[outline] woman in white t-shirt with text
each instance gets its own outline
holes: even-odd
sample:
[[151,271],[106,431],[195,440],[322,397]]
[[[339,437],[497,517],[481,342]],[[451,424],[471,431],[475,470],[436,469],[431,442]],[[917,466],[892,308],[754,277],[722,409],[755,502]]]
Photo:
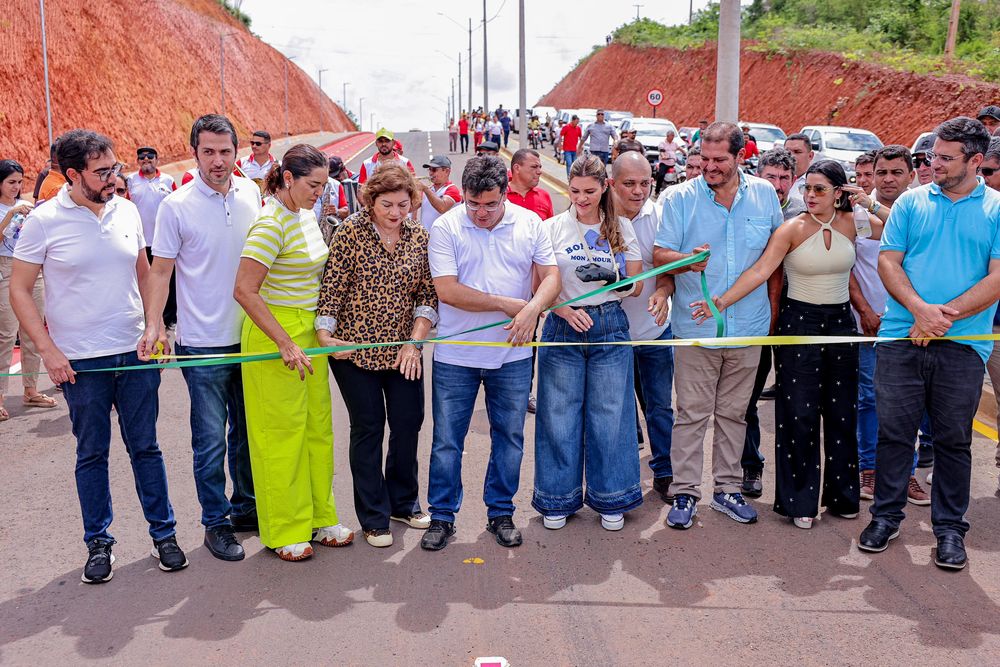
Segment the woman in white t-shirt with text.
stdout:
[[[599,343],[630,341],[628,320],[620,300],[640,295],[642,283],[632,283],[557,309],[545,319],[542,342],[590,343],[584,347],[574,345],[541,347],[538,356],[538,404],[536,422],[534,508],[543,515],[545,528],[562,529],[568,516],[587,505],[600,514],[605,530],[620,530],[624,524],[624,513],[639,506],[642,500],[635,416],[632,351],[628,346]],[[595,156],[576,159],[569,172],[571,209],[547,221],[563,283],[559,303],[577,297],[605,285],[611,285],[641,271],[641,256],[631,221],[616,214],[604,163]]]

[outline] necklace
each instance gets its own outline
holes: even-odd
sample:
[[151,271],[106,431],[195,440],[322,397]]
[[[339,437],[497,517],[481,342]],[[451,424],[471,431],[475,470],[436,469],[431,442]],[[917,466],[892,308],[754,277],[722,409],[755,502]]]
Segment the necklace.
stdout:
[[395,238],[389,238],[388,234],[383,233],[373,220],[372,224],[380,241],[391,251],[393,250],[400,237],[398,233]]
[[813,214],[809,212],[810,217],[816,222],[822,226],[831,225],[836,217],[837,212],[835,209],[829,221],[824,222],[818,218]]

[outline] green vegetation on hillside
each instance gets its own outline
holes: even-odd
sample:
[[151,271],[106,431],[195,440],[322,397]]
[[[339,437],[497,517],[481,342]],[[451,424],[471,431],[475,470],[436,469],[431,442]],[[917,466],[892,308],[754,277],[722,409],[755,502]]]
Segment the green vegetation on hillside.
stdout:
[[241,23],[248,29],[251,27],[251,18],[237,6],[231,4],[229,0],[218,0],[219,3],[223,8],[227,12]]
[[[957,73],[1000,83],[1000,0],[963,0],[961,7],[954,61],[948,64],[943,55],[952,0],[755,0],[743,10],[742,38],[758,41],[757,49],[772,52],[806,49],[840,52],[850,59],[871,60],[894,68],[921,73]],[[615,41],[639,47],[660,46],[691,48],[717,38],[719,6],[714,2],[696,14],[690,25],[668,27],[647,19],[624,25],[614,33]]]

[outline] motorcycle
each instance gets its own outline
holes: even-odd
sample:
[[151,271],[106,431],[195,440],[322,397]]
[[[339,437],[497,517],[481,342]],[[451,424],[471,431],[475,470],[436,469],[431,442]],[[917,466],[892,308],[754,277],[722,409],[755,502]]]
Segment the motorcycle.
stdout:
[[538,150],[542,142],[540,129],[534,128],[529,131],[529,144],[532,149]]

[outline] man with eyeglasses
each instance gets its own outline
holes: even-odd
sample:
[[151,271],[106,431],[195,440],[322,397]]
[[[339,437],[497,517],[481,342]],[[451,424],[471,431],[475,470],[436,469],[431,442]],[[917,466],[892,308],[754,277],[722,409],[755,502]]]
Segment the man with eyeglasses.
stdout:
[[451,170],[451,160],[445,156],[435,156],[428,162],[422,166],[428,171],[429,180],[419,180],[420,185],[423,190],[422,202],[420,206],[419,213],[421,224],[429,231],[436,220],[462,200],[458,187],[450,180]]
[[271,136],[268,131],[258,130],[253,133],[250,140],[251,154],[245,158],[238,159],[236,163],[243,176],[251,179],[257,184],[260,191],[264,192],[264,183],[268,174],[277,160],[270,154],[271,142]]
[[[143,366],[135,350],[144,329],[143,300],[149,268],[139,211],[131,201],[114,196],[116,178],[124,165],[117,162],[110,139],[89,130],[73,130],[61,136],[57,144],[60,169],[68,182],[55,197],[31,211],[15,251],[10,288],[11,305],[25,333],[34,341],[52,380],[62,384],[77,445],[75,474],[88,554],[81,581],[96,584],[111,580],[113,559],[110,527],[113,519],[108,462],[110,454],[112,410],[116,410],[121,436],[130,459],[137,492],[161,570],[170,571],[186,568],[188,561],[175,540],[176,522],[168,494],[166,471],[156,435],[160,373],[154,362],[148,362],[148,369],[121,371],[123,367]],[[45,325],[32,300],[32,289],[40,270],[45,272]],[[156,343],[166,345],[162,335]]]
[[878,271],[890,296],[879,330],[880,337],[914,338],[878,344],[875,376],[878,418],[877,469],[871,521],[861,534],[857,546],[866,552],[883,552],[898,535],[906,504],[915,436],[924,412],[929,413],[934,433],[935,465],[931,503],[931,526],[937,541],[934,563],[944,569],[962,569],[968,564],[964,538],[970,526],[966,518],[970,496],[972,423],[980,402],[986,361],[994,347],[990,340],[919,340],[930,337],[990,334],[1000,294],[1000,193],[988,188],[976,175],[989,145],[989,134],[981,122],[964,116],[943,122],[935,131],[937,138],[930,154],[934,171],[934,183],[905,192],[896,201],[882,236]]
[[[138,148],[136,153],[139,169],[128,176],[129,190],[129,197],[138,208],[143,226],[143,233],[147,246],[145,250],[148,261],[152,262],[151,248],[154,236],[156,217],[161,203],[166,196],[178,188],[170,175],[164,174],[158,169],[158,153],[155,148],[147,146]],[[169,328],[176,326],[176,296],[174,280],[171,276],[169,295],[162,314],[165,325]]]
[[[513,347],[489,347],[458,345],[435,345],[432,377],[433,435],[427,494],[432,523],[420,543],[425,550],[442,550],[455,532],[454,522],[462,501],[462,453],[481,384],[484,388],[490,425],[491,453],[483,491],[488,517],[487,529],[502,547],[520,546],[522,538],[513,521],[513,498],[518,488],[524,436],[523,430],[531,381],[531,350],[522,345],[532,339],[540,313],[557,299],[561,286],[551,241],[538,215],[504,200],[508,186],[507,168],[500,158],[486,156],[469,159],[462,176],[464,203],[455,206],[436,221],[430,233],[429,262],[440,304],[439,336],[467,340],[513,343]],[[457,334],[508,319],[510,323],[462,335]],[[534,276],[540,282],[532,294]]]
[[927,185],[933,181],[934,174],[928,154],[932,151],[936,138],[933,133],[924,137],[917,142],[912,155],[913,164],[916,174],[916,185],[913,187]]

